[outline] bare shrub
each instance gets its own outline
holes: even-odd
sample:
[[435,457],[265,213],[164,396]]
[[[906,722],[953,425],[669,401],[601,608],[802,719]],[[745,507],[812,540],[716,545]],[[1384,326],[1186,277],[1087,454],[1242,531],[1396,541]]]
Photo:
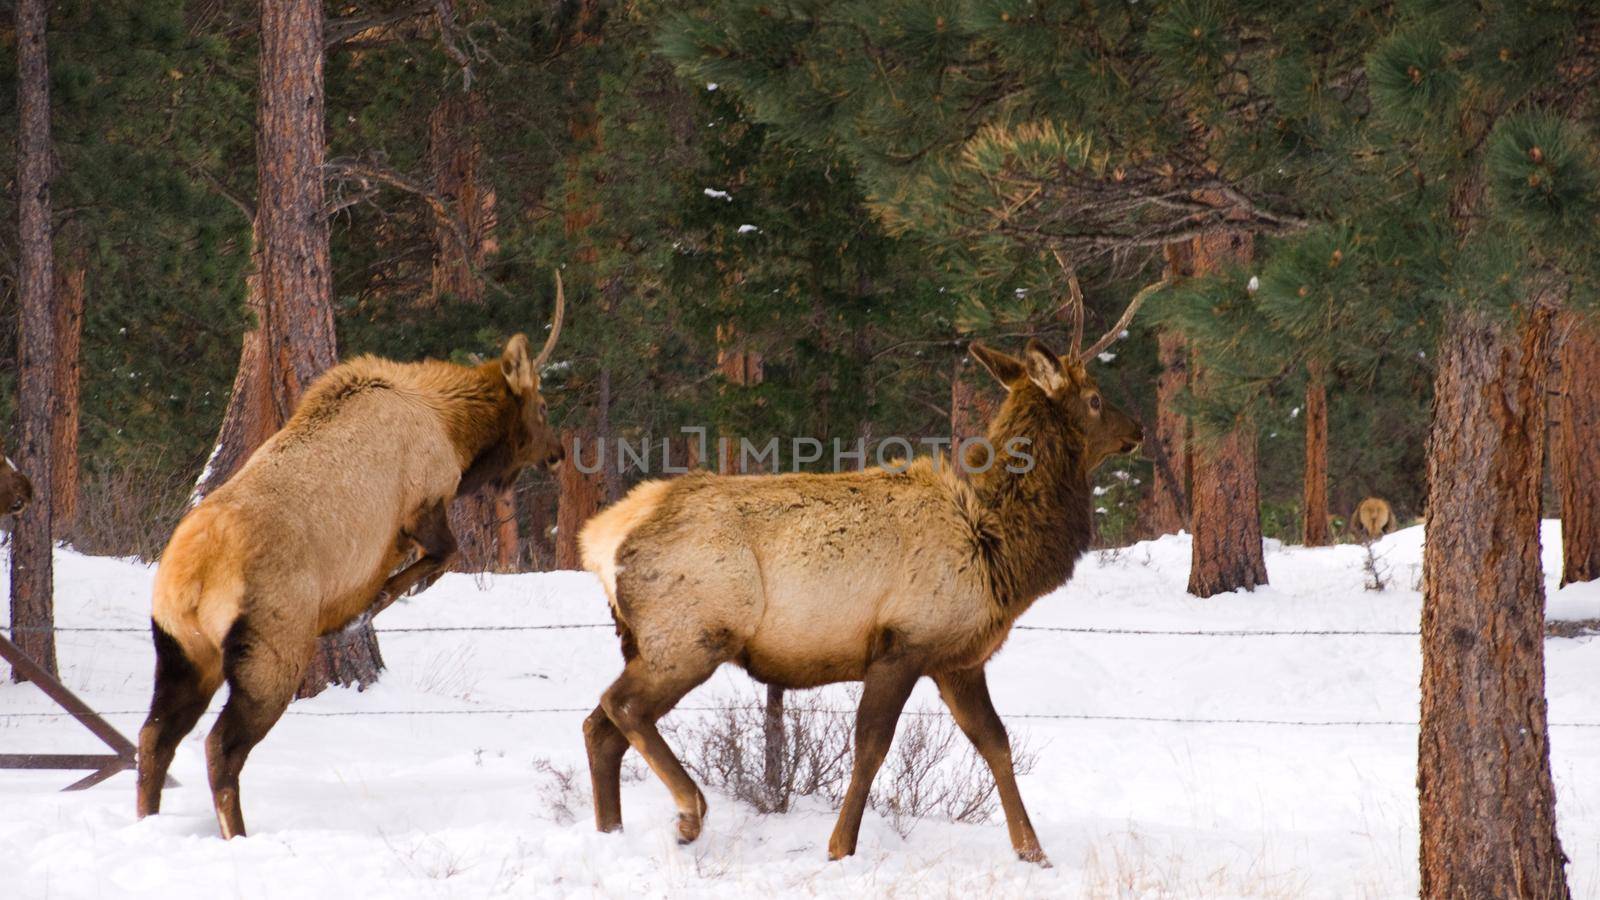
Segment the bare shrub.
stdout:
[[[848,784],[853,761],[854,709],[858,694],[851,692],[851,710],[827,707],[815,693],[786,700],[782,744],[774,781],[763,779],[767,759],[764,738],[765,707],[757,702],[731,702],[705,717],[686,723],[663,723],[663,728],[681,749],[684,764],[702,784],[732,796],[762,813],[785,812],[795,798],[813,796],[838,807]],[[946,713],[940,710],[914,710],[902,715],[893,747],[875,781],[869,804],[903,837],[909,835],[919,821],[928,818],[970,823],[990,820],[997,808],[996,788],[990,771]],[[1033,770],[1037,755],[1013,740],[1013,760],[1018,776]]]
[[1364,588],[1369,591],[1381,592],[1387,589],[1389,581],[1387,567],[1380,565],[1380,557],[1375,553],[1373,541],[1369,539],[1363,542],[1365,556],[1363,564],[1363,571],[1365,575]]
[[555,765],[547,759],[539,758],[533,761],[533,769],[542,776],[539,794],[551,819],[560,825],[569,825],[577,821],[580,814],[589,808],[591,801],[589,792],[583,788],[574,767]]
[[686,723],[663,723],[663,729],[684,749],[683,762],[702,784],[722,791],[764,813],[786,812],[795,797],[820,795],[835,803],[842,797],[844,783],[848,780],[853,731],[851,720],[822,705],[816,693],[785,701],[783,743],[777,762],[775,780],[764,779],[767,763],[764,735],[765,707],[760,703],[729,703],[706,717]]
[[177,523],[186,510],[192,487],[192,478],[162,465],[154,464],[128,464],[102,468],[85,468],[82,473],[75,521],[62,537],[79,551],[87,554],[137,558],[151,562],[159,556]]

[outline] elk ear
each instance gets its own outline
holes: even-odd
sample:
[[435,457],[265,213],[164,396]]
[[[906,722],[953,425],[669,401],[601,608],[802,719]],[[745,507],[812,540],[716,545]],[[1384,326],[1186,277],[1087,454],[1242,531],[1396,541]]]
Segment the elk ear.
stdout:
[[969,354],[981,364],[1009,391],[1014,382],[1025,377],[1025,371],[1023,365],[1019,360],[1004,353],[990,348],[975,339],[969,345]]
[[1068,386],[1069,377],[1060,360],[1051,350],[1036,339],[1031,339],[1025,349],[1024,362],[1028,378],[1048,394],[1056,394]]
[[499,366],[508,386],[514,395],[521,397],[537,390],[538,380],[528,353],[528,340],[524,334],[518,333],[507,341]]

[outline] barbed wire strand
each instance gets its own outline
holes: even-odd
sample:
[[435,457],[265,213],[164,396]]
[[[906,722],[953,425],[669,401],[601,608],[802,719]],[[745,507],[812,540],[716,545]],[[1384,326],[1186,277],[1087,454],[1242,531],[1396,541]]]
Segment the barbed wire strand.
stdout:
[[[1234,725],[1296,727],[1417,727],[1419,722],[1408,720],[1371,720],[1349,719],[1325,720],[1296,720],[1263,718],[1181,717],[1123,714],[1055,713],[1001,713],[1002,719],[1097,721],[1197,725]],[[308,717],[479,716],[514,716],[548,714],[575,714],[592,712],[593,707],[540,707],[534,708],[443,709],[435,710],[354,710],[340,711],[288,710],[284,715]],[[762,706],[679,706],[673,712],[725,712],[731,710],[762,711]],[[0,713],[0,720],[11,718],[50,718],[71,717],[71,712],[39,712]],[[1554,728],[1600,728],[1600,722],[1553,722],[1548,725]],[[834,715],[855,715],[855,710],[808,707],[803,711]],[[901,714],[911,716],[944,716],[945,712],[937,710],[908,710]],[[100,711],[101,716],[144,715],[147,710]],[[206,715],[216,715],[221,710],[211,710]]]
[[[1082,634],[1205,637],[1350,637],[1383,636],[1418,637],[1419,630],[1298,629],[1144,629],[1127,627],[1015,625],[1012,630]],[[508,632],[616,628],[612,622],[533,625],[424,626],[375,628],[378,634],[440,633],[463,632]],[[91,627],[73,626],[46,627],[42,626],[0,627],[1,630],[17,633],[121,633],[149,635],[150,627],[114,626]]]

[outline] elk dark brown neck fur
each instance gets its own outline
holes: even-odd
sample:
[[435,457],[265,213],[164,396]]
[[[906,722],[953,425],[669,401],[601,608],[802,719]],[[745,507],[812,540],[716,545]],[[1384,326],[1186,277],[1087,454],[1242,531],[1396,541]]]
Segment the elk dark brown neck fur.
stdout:
[[[1012,392],[991,425],[988,437],[997,454],[993,466],[973,478],[974,487],[986,515],[979,549],[987,563],[993,595],[1007,622],[1013,621],[1042,595],[1058,587],[1070,577],[1079,556],[1088,548],[1092,535],[1089,473],[1085,470],[1085,436],[1061,407],[1050,402],[1039,388],[1029,385]],[[1025,472],[1007,470],[1006,446],[1016,438],[1025,439],[1034,464]]]

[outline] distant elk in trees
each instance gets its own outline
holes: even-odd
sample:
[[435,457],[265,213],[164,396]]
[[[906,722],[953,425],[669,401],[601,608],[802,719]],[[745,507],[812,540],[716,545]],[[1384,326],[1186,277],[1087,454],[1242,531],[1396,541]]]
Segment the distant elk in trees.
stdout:
[[0,515],[20,513],[33,498],[33,487],[31,481],[18,468],[9,456],[5,456],[0,471]]
[[1009,391],[986,435],[993,447],[1026,446],[1032,465],[1008,465],[1002,460],[964,480],[923,460],[905,470],[734,477],[702,474],[645,483],[590,522],[581,536],[585,566],[603,581],[618,626],[625,666],[584,725],[599,830],[621,828],[620,764],[629,745],[637,749],[675,796],[680,842],[691,842],[700,834],[707,801],[655,727],[655,722],[724,662],[734,662],[766,684],[800,689],[847,680],[864,683],[856,721],[855,769],[828,850],[833,860],[853,854],[872,781],[886,755],[907,697],[921,676],[932,677],[955,720],[988,764],[997,785],[1014,849],[1024,861],[1047,862],[1017,789],[1007,733],[991,702],[983,669],[1027,607],[1068,578],[1092,537],[1091,473],[1106,457],[1135,449],[1144,438],[1139,424],[1104,400],[1076,348],[1065,361],[1034,340],[1019,359],[973,342],[971,352]]
[[1381,498],[1369,496],[1358,504],[1350,520],[1349,529],[1357,538],[1368,543],[1399,528],[1396,518],[1389,503]]
[[[558,276],[554,323],[542,353],[530,358],[525,335],[512,337],[499,360],[470,367],[435,361],[405,364],[364,356],[331,369],[312,384],[290,421],[253,454],[237,474],[182,519],[162,556],[153,591],[152,629],[157,661],[151,710],[139,736],[137,814],[158,813],[162,786],[178,742],[193,726],[224,679],[231,693],[206,743],[209,779],[221,833],[226,839],[245,833],[237,781],[247,755],[286,710],[320,637],[382,610],[412,587],[426,587],[451,564],[458,548],[445,514],[454,497],[487,487],[503,491],[529,465],[553,466],[564,457],[541,396],[539,370],[559,336],[564,304]],[[396,572],[416,549],[421,557]]]

